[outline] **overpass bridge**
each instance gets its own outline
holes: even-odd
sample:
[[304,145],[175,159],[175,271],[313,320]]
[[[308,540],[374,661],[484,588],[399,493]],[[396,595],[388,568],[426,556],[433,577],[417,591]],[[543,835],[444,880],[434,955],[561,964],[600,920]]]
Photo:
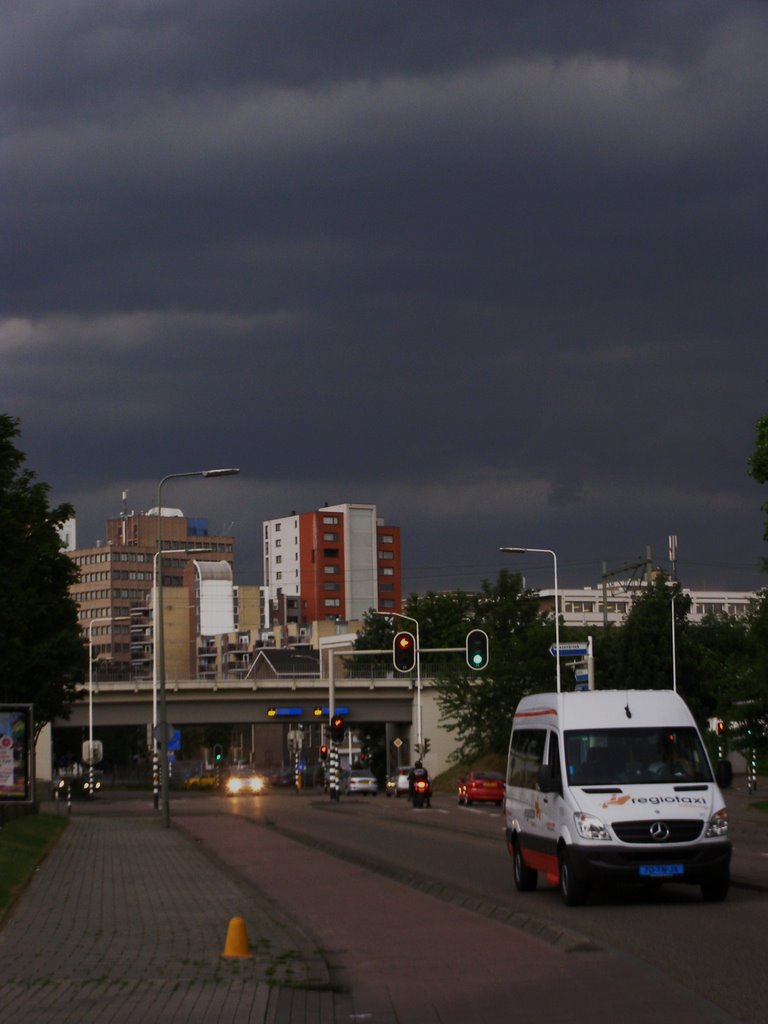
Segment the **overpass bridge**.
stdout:
[[[171,681],[166,684],[166,698],[169,720],[176,726],[280,721],[287,720],[305,723],[319,720],[316,708],[327,709],[329,701],[329,680],[296,677],[273,680],[218,679],[214,680],[188,679]],[[374,679],[335,680],[335,705],[348,708],[345,716],[351,724],[392,721],[410,723],[415,719],[416,685],[411,679]],[[154,687],[151,679],[119,682],[98,682],[93,688],[93,716],[95,725],[140,725],[152,721],[153,695]],[[85,687],[69,721],[56,721],[54,725],[87,725],[89,712],[88,687]],[[422,681],[422,700],[432,689],[432,680]]]
[[[296,676],[273,679],[175,679],[166,682],[167,720],[177,729],[218,724],[283,727],[328,722],[330,679]],[[335,707],[341,709],[350,727],[379,723],[385,724],[388,742],[398,737],[411,747],[415,744],[418,694],[416,680],[408,677],[371,677],[334,679]],[[154,685],[152,680],[94,682],[92,700],[94,729],[109,726],[150,726],[153,720]],[[443,770],[456,743],[452,735],[441,725],[434,679],[421,679],[422,728],[424,737],[430,740],[429,767],[434,775]],[[54,728],[71,727],[87,728],[89,723],[89,691],[86,685],[69,719],[53,721]]]

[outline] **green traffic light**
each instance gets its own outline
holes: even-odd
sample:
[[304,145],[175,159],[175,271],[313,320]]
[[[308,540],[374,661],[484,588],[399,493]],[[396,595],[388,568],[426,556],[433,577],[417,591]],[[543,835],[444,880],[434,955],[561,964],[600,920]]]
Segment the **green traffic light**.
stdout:
[[465,641],[466,659],[467,665],[475,671],[483,669],[487,667],[489,659],[489,642],[488,637],[484,630],[478,629],[474,629],[468,633]]

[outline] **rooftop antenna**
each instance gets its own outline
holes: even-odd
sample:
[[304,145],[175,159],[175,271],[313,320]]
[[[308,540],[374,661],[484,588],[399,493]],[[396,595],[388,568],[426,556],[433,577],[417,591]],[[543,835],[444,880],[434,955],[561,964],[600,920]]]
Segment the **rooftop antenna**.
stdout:
[[124,546],[126,543],[126,521],[128,513],[127,512],[127,503],[128,491],[124,489],[122,492],[122,496],[123,508],[121,516],[122,522],[122,542]]

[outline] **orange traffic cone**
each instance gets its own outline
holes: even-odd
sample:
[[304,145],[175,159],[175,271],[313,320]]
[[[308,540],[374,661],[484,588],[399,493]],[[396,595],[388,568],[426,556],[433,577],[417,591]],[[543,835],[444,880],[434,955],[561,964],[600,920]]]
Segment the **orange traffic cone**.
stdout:
[[224,952],[220,955],[223,957],[237,957],[246,958],[250,957],[249,946],[245,921],[242,917],[235,917],[230,920],[228,928]]

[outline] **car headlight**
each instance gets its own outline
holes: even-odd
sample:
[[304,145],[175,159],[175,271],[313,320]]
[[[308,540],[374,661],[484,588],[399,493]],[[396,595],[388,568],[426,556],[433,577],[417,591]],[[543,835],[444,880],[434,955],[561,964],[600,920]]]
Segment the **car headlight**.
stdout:
[[237,779],[230,779],[227,783],[227,791],[234,794],[240,791],[241,787],[241,780]]
[[705,833],[705,837],[720,837],[726,835],[728,831],[728,819],[727,810],[724,808],[714,814],[709,822]]
[[582,838],[590,840],[610,840],[610,836],[606,827],[600,819],[593,815],[579,812],[574,814],[574,819],[577,831]]

